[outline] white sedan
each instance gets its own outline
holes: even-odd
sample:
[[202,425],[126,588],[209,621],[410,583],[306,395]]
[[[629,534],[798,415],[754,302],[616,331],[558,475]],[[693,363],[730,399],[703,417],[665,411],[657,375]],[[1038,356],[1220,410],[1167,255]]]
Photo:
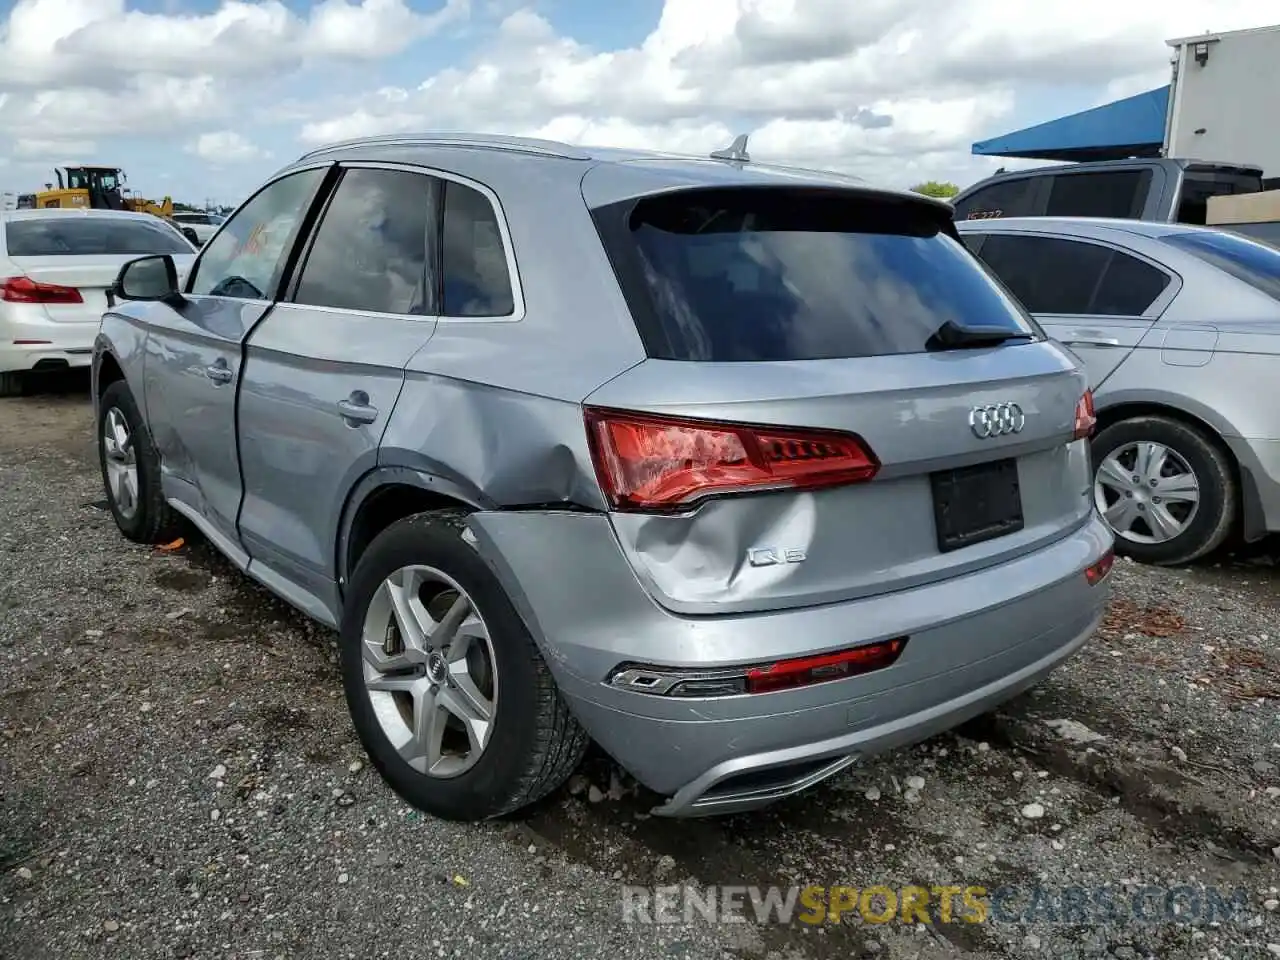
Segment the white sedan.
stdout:
[[20,394],[25,379],[32,374],[88,366],[102,313],[107,309],[107,291],[114,283],[121,265],[146,254],[171,254],[183,279],[195,258],[196,250],[177,230],[148,214],[108,210],[0,210],[0,397]]
[[200,245],[207,243],[226,218],[216,214],[197,212],[180,211],[173,214],[173,219],[184,227],[189,227],[195,231]]

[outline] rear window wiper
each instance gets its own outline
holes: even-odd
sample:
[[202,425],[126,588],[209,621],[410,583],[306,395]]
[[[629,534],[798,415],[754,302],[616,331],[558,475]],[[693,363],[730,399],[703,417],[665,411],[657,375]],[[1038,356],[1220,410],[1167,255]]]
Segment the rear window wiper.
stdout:
[[925,345],[930,352],[993,346],[1012,340],[1030,340],[1034,338],[1033,333],[1002,326],[960,326],[951,321],[947,321],[930,336]]

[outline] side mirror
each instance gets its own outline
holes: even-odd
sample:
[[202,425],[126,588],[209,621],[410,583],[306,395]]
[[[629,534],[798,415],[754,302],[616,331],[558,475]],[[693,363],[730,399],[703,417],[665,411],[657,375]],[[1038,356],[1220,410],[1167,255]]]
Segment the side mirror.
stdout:
[[145,301],[162,301],[176,297],[180,293],[176,266],[171,256],[166,254],[145,256],[129,261],[120,269],[114,287],[114,295],[122,300]]
[[181,231],[186,239],[198,249],[201,245],[198,235],[192,227],[182,227]]

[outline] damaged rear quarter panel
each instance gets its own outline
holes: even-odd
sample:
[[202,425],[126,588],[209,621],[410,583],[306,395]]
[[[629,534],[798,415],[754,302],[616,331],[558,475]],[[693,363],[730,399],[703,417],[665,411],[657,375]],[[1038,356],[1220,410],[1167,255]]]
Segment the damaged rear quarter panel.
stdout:
[[465,493],[468,501],[493,509],[538,505],[570,505],[603,510],[605,504],[592,467],[580,403],[519,393],[424,372],[406,371],[406,384],[380,451],[379,467],[403,467],[426,473]]

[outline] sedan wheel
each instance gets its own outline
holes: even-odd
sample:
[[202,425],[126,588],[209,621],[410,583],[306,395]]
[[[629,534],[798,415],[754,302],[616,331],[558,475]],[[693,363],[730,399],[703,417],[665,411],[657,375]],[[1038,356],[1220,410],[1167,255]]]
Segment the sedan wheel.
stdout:
[[468,593],[443,572],[425,565],[402,567],[384,580],[368,608],[362,633],[363,670],[372,708],[384,735],[403,760],[419,773],[438,778],[452,778],[467,772],[479,761],[490,740],[498,704],[496,657],[487,627]]
[[102,441],[107,479],[107,490],[122,518],[131,519],[137,514],[139,502],[138,472],[136,450],[126,417],[118,407],[110,407],[103,416]]
[[1162,415],[1143,415],[1115,422],[1101,431],[1090,444],[1095,476],[1092,487],[1094,504],[1114,532],[1117,552],[1139,561],[1164,565],[1182,564],[1212,552],[1226,542],[1237,517],[1239,494],[1229,454],[1219,439],[1190,423]]
[[1157,544],[1167,542],[1182,534],[1194,520],[1199,508],[1200,486],[1194,471],[1185,458],[1175,450],[1154,441],[1138,441],[1125,444],[1108,455],[1097,467],[1094,488],[1095,503],[1117,537],[1139,544]]

